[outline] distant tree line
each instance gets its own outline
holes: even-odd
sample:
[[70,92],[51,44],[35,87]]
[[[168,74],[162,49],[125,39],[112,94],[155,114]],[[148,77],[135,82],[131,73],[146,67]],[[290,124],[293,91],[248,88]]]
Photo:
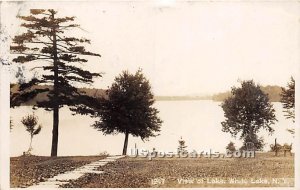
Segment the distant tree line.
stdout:
[[[269,100],[271,102],[281,102],[281,99],[282,87],[274,85],[269,85],[267,86],[260,86],[261,90],[266,94],[268,94]],[[231,91],[226,91],[228,92],[219,93],[212,95],[211,99],[215,101],[223,101],[232,95]]]

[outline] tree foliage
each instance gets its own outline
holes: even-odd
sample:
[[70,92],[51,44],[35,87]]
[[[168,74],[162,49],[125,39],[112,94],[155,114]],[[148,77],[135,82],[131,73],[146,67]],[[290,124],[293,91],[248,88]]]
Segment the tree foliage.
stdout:
[[99,119],[93,126],[97,129],[105,134],[112,134],[123,133],[125,134],[125,138],[123,150],[124,155],[127,151],[128,137],[129,133],[133,136],[139,137],[143,140],[147,139],[150,137],[158,136],[155,133],[160,131],[160,127],[162,122],[158,116],[158,110],[153,107],[154,101],[154,97],[151,91],[151,87],[148,80],[144,76],[141,70],[139,70],[134,74],[130,74],[129,72],[125,71],[117,77],[108,92],[108,98],[100,100],[101,102],[101,107],[96,114]]
[[285,115],[287,119],[292,119],[294,123],[295,121],[295,81],[293,77],[292,76],[289,83],[288,83],[286,88],[282,88],[281,98],[281,102],[283,106],[284,112],[286,113]]
[[[13,42],[10,48],[12,53],[17,55],[13,60],[13,62],[22,64],[35,62],[39,65],[31,69],[38,70],[41,75],[37,77],[33,77],[30,81],[20,84],[18,92],[11,95],[12,106],[18,106],[27,101],[32,99],[39,93],[47,92],[48,99],[45,101],[37,102],[37,106],[53,112],[53,134],[51,155],[56,157],[57,153],[58,134],[59,114],[59,108],[65,105],[69,106],[71,111],[76,111],[77,107],[87,104],[87,97],[78,91],[75,85],[82,84],[89,84],[93,83],[93,78],[101,76],[101,74],[87,71],[82,68],[82,64],[88,62],[86,56],[95,56],[100,57],[100,55],[86,50],[84,45],[90,43],[90,40],[83,38],[78,38],[68,35],[68,31],[79,27],[79,25],[74,23],[75,17],[57,17],[57,11],[50,9],[32,9],[29,16],[17,16],[24,22],[20,25],[27,31],[14,37]],[[52,86],[49,88],[35,88],[42,85]]]
[[[73,84],[80,83],[91,84],[93,81],[93,77],[102,76],[98,73],[92,73],[81,68],[77,65],[87,62],[87,59],[80,56],[85,56],[89,55],[94,56],[101,56],[98,54],[87,51],[82,44],[86,43],[90,44],[90,40],[83,38],[68,37],[63,34],[69,30],[80,26],[69,22],[74,21],[75,17],[69,17],[59,18],[55,17],[57,12],[51,9],[47,10],[37,9],[32,9],[30,12],[30,16],[19,16],[17,17],[24,21],[21,26],[26,28],[28,31],[13,38],[13,43],[10,48],[12,53],[19,55],[12,60],[17,63],[25,63],[35,61],[39,61],[39,66],[32,69],[37,69],[45,71],[41,78],[39,79],[35,77],[30,81],[20,86],[20,94],[16,98],[22,99],[16,104],[18,105],[27,99],[31,99],[35,95],[44,91],[49,91],[48,95],[49,101],[43,102],[39,102],[37,106],[46,108],[48,110],[52,110],[57,103],[60,107],[66,105],[73,106],[74,100],[80,97],[80,96]],[[56,86],[52,89],[45,89],[33,91],[29,89],[34,85],[50,85]]]
[[262,129],[268,131],[271,135],[274,130],[271,126],[277,120],[275,116],[275,111],[272,104],[269,101],[268,95],[261,90],[260,86],[255,84],[252,80],[241,82],[241,87],[233,87],[231,92],[232,96],[228,97],[221,105],[224,111],[225,121],[221,122],[222,126],[222,131],[230,133],[234,137],[240,134],[240,139],[243,139],[245,143],[250,142],[254,143],[257,149],[260,148],[256,142],[259,140],[256,134]]

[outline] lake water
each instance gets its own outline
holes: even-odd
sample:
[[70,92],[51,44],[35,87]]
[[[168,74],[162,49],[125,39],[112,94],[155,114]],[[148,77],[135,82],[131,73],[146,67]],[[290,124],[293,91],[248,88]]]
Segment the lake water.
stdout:
[[[159,116],[164,121],[161,127],[160,135],[155,138],[151,138],[147,141],[143,142],[138,138],[129,137],[128,152],[135,146],[149,150],[155,147],[156,150],[171,151],[175,151],[178,145],[178,141],[181,136],[185,140],[189,150],[204,151],[211,149],[215,152],[224,152],[226,145],[232,140],[238,147],[242,144],[241,140],[232,138],[230,134],[225,133],[221,131],[221,123],[224,119],[223,112],[219,102],[215,102],[207,100],[200,100],[198,101],[159,101],[155,103],[155,107],[160,111]],[[90,126],[96,120],[86,116],[77,115],[72,116],[70,111],[65,107],[60,110],[59,141],[58,156],[85,155],[96,155],[105,151],[111,154],[121,154],[124,140],[124,134],[112,135],[104,135]],[[11,142],[10,147],[11,156],[17,156],[22,154],[22,152],[27,150],[30,140],[30,136],[20,121],[22,117],[33,112],[32,108],[24,106],[15,109],[11,109],[11,116],[14,125],[11,134]],[[48,112],[42,109],[34,111],[39,118],[39,121],[43,126],[41,133],[33,138],[33,154],[49,156],[51,149],[52,127],[52,112]],[[285,130],[295,125],[289,120],[285,119],[282,109],[281,103],[273,103],[278,121],[273,127],[275,131],[271,137],[265,132],[260,132],[259,135],[264,136],[266,144],[265,149],[269,151],[269,144],[274,143],[274,139],[277,138],[277,142],[281,144],[294,142],[293,136]]]

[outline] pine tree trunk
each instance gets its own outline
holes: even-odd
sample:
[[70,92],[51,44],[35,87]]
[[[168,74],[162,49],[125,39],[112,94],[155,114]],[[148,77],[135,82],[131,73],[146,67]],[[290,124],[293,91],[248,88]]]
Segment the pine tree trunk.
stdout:
[[123,148],[123,152],[122,155],[126,155],[127,153],[127,149],[128,141],[129,133],[127,130],[125,133],[125,139]]
[[[58,137],[59,117],[59,102],[58,98],[59,92],[58,73],[58,62],[57,47],[56,30],[55,25],[52,30],[53,40],[53,54],[54,74],[54,80],[53,93],[54,91],[53,100],[53,122],[52,139],[51,157],[55,157],[57,156],[58,142]],[[54,21],[54,13],[52,13],[52,17],[51,17]]]
[[53,113],[53,122],[52,139],[52,144],[51,155],[52,157],[56,157],[57,156],[58,142],[58,133],[59,117],[59,111],[58,107],[56,108],[54,108]]

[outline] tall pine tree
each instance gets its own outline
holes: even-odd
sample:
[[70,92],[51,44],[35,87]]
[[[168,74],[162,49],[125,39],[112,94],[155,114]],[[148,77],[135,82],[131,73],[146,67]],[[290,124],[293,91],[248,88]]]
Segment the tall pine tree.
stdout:
[[84,44],[90,44],[90,40],[83,38],[78,38],[66,35],[67,31],[79,27],[79,25],[73,23],[75,17],[57,17],[57,11],[50,9],[46,10],[42,9],[32,9],[29,16],[17,16],[24,22],[20,25],[25,28],[26,32],[13,38],[13,42],[10,48],[12,53],[17,55],[12,61],[16,63],[31,63],[36,61],[39,65],[33,69],[39,69],[40,77],[36,77],[27,82],[20,85],[17,93],[12,94],[11,99],[14,107],[33,98],[40,93],[47,93],[47,100],[38,102],[36,106],[53,112],[53,120],[52,141],[51,156],[57,156],[59,120],[59,109],[65,105],[69,106],[71,111],[76,111],[77,108],[87,103],[86,99],[88,98],[84,93],[80,92],[76,86],[84,84],[89,84],[93,83],[93,78],[102,76],[98,73],[92,73],[83,69],[81,65],[87,62],[86,56],[95,56],[100,57],[100,55],[95,53],[90,52],[85,49]]

